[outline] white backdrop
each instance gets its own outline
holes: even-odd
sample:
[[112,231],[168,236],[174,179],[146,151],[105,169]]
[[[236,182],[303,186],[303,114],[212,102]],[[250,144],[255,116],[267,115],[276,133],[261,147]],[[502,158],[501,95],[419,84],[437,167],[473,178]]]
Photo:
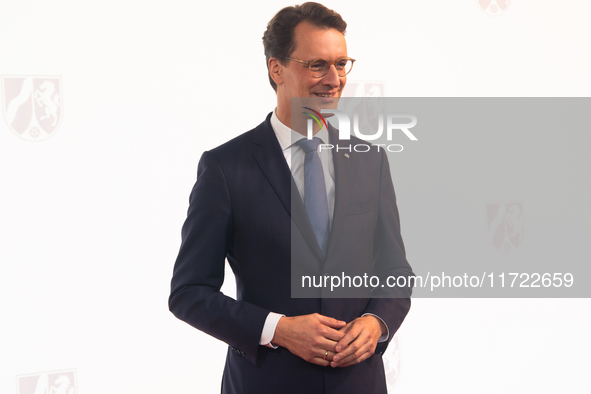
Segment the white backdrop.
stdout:
[[[47,139],[18,135],[4,119],[0,122],[0,302],[0,393],[45,394],[43,379],[51,386],[61,370],[76,393],[219,393],[226,346],[176,319],[168,311],[169,282],[200,154],[259,124],[274,107],[275,95],[268,83],[261,40],[267,21],[284,5],[274,1],[237,2],[145,1],[2,0],[0,7],[0,72],[4,82],[0,100],[4,118],[11,97],[6,86],[16,77],[57,80],[58,125]],[[357,60],[349,82],[379,82],[389,97],[496,96],[587,96],[591,95],[590,3],[580,0],[510,0],[506,10],[498,4],[496,15],[474,0],[458,2],[428,1],[344,1],[324,3],[340,12],[349,25],[347,36],[349,55]],[[466,393],[591,392],[588,378],[591,323],[589,299],[415,299],[389,356],[389,384],[396,393],[448,392]],[[413,222],[410,208],[416,199],[412,187],[397,188],[404,237],[411,266],[415,252],[430,247],[422,243],[420,231],[405,231],[404,224]],[[241,129],[226,126],[228,118],[241,121]],[[224,290],[233,293],[230,276]],[[520,198],[507,191],[505,199]]]

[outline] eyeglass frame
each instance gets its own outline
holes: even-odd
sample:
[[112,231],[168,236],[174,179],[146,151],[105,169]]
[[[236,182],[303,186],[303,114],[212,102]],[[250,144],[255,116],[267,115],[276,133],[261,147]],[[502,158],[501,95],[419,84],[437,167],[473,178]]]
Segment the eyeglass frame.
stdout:
[[[342,57],[332,62],[324,59],[319,58],[309,61],[305,61],[289,57],[285,57],[285,59],[295,61],[307,65],[310,72],[312,73],[314,72],[311,68],[311,64],[319,60],[326,61],[329,65],[324,74],[320,76],[311,75],[315,78],[322,78],[327,75],[329,70],[332,65],[335,65],[336,70],[336,64],[340,61],[344,59],[351,61],[351,69],[346,73],[342,75],[336,74],[340,77],[343,77],[347,75],[351,72],[354,64],[356,60],[349,57]],[[338,74],[338,69],[337,72]]]

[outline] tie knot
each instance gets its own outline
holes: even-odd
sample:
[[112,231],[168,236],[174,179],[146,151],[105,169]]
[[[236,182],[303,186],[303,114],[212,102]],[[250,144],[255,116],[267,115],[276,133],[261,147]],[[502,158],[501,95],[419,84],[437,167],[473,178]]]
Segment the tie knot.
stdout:
[[310,140],[306,138],[300,140],[295,144],[299,145],[306,154],[313,151],[317,151],[318,147],[322,142],[318,137],[315,137],[311,140]]

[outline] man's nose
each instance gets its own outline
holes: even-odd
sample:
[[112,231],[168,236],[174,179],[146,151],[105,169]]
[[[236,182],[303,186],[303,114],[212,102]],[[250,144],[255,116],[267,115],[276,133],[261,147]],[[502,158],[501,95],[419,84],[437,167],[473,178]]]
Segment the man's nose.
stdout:
[[334,64],[331,64],[327,73],[323,78],[322,80],[323,84],[332,86],[336,86],[335,87],[340,85],[340,77],[338,76],[338,72]]

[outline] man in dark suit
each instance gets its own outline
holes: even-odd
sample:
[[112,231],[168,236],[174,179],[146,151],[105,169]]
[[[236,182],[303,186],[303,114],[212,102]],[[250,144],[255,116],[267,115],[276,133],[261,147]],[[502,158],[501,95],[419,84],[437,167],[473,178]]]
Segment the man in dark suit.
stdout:
[[[263,39],[271,83],[277,94],[277,108],[259,126],[204,154],[199,163],[197,181],[191,193],[188,216],[182,230],[182,245],[175,265],[169,302],[170,310],[180,319],[229,344],[222,386],[222,393],[387,393],[381,356],[410,308],[410,289],[386,298],[302,298],[293,298],[292,263],[321,275],[351,266],[363,272],[395,277],[413,275],[405,257],[389,166],[384,152],[338,154],[328,151],[306,153],[302,140],[292,145],[293,136],[306,139],[291,110],[291,97],[316,97],[327,102],[339,100],[353,61],[348,57],[344,35],[346,24],[338,14],[316,2],[282,9],[269,23]],[[236,277],[237,301],[220,293],[226,257]],[[336,131],[323,128],[314,134],[321,143],[337,143]],[[321,185],[322,208],[309,208],[313,185]],[[312,183],[307,174],[309,158],[315,163],[317,183]]]

